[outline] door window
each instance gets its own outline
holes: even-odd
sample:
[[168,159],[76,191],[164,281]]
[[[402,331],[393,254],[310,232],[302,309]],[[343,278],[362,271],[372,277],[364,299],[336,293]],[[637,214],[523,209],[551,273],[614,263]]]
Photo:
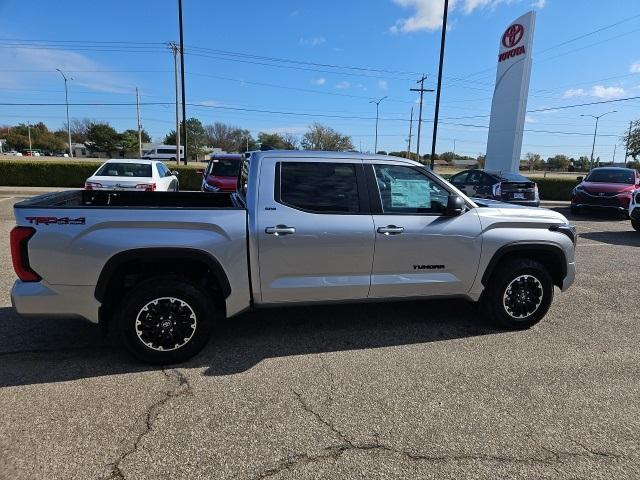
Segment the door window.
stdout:
[[374,165],[375,172],[381,200],[383,213],[388,214],[441,214],[445,212],[448,199],[448,192],[430,179],[424,174],[418,170],[410,167],[394,165]]
[[355,164],[318,162],[279,162],[280,174],[279,189],[276,184],[276,201],[291,207],[314,213],[360,213],[360,207]]

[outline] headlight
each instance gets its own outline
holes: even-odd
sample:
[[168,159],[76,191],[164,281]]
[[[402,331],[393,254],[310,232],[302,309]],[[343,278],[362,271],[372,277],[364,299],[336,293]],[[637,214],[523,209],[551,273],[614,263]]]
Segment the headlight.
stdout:
[[502,196],[501,195],[501,183],[496,183],[498,184],[493,185],[492,190],[493,196],[498,197]]
[[548,229],[551,231],[556,231],[565,235],[570,238],[575,247],[577,240],[577,236],[576,226],[569,224],[556,224],[558,225],[553,225]]
[[204,189],[208,191],[216,192],[220,191],[220,188],[216,186],[208,184],[209,183],[203,182]]

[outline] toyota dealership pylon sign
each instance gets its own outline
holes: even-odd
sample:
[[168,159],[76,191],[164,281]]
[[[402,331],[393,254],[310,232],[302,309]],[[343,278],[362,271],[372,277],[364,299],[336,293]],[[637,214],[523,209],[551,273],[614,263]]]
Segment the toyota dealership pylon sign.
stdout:
[[531,11],[517,19],[507,27],[500,37],[496,79],[492,105],[487,147],[485,169],[518,172],[519,167],[532,61],[531,54],[535,21],[535,12]]

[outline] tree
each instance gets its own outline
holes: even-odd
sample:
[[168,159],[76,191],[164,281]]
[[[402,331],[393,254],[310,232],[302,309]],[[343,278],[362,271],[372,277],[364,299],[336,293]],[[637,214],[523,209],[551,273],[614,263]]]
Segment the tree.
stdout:
[[258,135],[258,141],[263,149],[266,147],[279,150],[292,150],[297,148],[297,137],[291,134],[285,133],[285,134],[261,132]]
[[[186,120],[187,148],[189,155],[190,153],[192,159],[197,159],[203,154],[204,148],[208,143],[207,133],[200,120],[193,117]],[[167,145],[176,145],[176,133],[174,129],[170,133],[165,136],[163,143]],[[184,122],[180,123],[181,132],[184,132]],[[184,133],[181,137],[184,138]]]
[[[119,142],[119,146],[122,151],[126,153],[131,153],[137,155],[139,151],[138,131],[133,129],[128,129],[120,134]],[[151,139],[149,135],[146,131],[142,130],[141,133],[142,142],[145,143],[150,142]]]
[[574,164],[575,168],[581,171],[585,171],[589,170],[590,165],[590,161],[589,157],[585,156],[580,156],[579,159],[574,162]]
[[622,141],[628,149],[628,154],[636,161],[640,155],[640,119],[632,122],[630,133],[628,130],[623,136]]
[[554,157],[548,158],[547,163],[550,169],[555,170],[562,171],[566,171],[570,164],[569,158],[565,155],[555,155]]
[[113,156],[113,153],[120,149],[120,137],[117,131],[107,123],[94,123],[89,128],[87,132],[87,145],[91,151],[105,153],[109,156]]
[[[87,135],[90,128],[96,122],[88,118],[84,118],[80,119],[76,118],[72,118],[70,121],[70,130],[72,142],[79,143],[85,143],[88,139]],[[68,142],[67,122],[65,121],[63,124],[63,130]]]
[[525,155],[525,157],[529,171],[540,170],[544,167],[544,162],[539,154],[530,152]]
[[340,133],[330,127],[317,123],[313,123],[308,130],[303,136],[301,144],[304,149],[309,150],[340,151],[344,151],[353,150],[353,145],[350,137]]
[[224,151],[229,152],[244,152],[248,150],[253,150],[257,149],[257,144],[248,130],[235,126],[230,125],[220,122],[215,122],[204,127],[206,134],[206,139],[209,146],[220,148]]
[[455,153],[451,152],[444,152],[439,155],[439,158],[443,160],[448,164],[452,164],[456,157]]

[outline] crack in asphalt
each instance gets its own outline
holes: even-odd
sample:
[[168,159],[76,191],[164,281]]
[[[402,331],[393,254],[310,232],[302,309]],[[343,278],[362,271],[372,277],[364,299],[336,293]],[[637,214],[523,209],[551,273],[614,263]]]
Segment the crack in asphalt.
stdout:
[[161,369],[168,382],[174,384],[173,388],[164,391],[161,397],[147,407],[142,417],[142,427],[133,441],[131,447],[122,453],[115,461],[109,464],[111,471],[106,480],[124,480],[125,476],[121,468],[122,463],[131,455],[137,452],[144,437],[152,431],[160,410],[164,405],[174,398],[193,395],[193,390],[188,380],[184,374],[178,370],[174,369],[169,371]]
[[[292,390],[303,410],[311,415],[319,422],[324,425],[341,440],[341,444],[323,448],[320,453],[313,455],[302,453],[295,454],[277,461],[275,465],[257,474],[253,479],[260,480],[274,476],[302,465],[329,460],[337,460],[346,452],[353,451],[368,452],[377,451],[399,455],[411,461],[424,461],[434,463],[440,463],[474,461],[484,461],[500,463],[541,464],[547,465],[554,469],[556,473],[561,474],[555,464],[562,464],[565,458],[581,458],[594,456],[615,459],[621,458],[620,455],[593,450],[573,439],[569,439],[582,448],[587,453],[566,452],[556,451],[539,443],[530,433],[526,434],[533,442],[538,447],[550,455],[541,457],[537,456],[520,457],[516,456],[464,453],[437,454],[417,453],[407,449],[396,448],[380,443],[379,436],[374,434],[375,443],[357,443],[348,438],[346,434],[339,429],[330,421],[317,412],[307,403],[299,392]],[[515,420],[518,420],[509,412],[505,412]]]

